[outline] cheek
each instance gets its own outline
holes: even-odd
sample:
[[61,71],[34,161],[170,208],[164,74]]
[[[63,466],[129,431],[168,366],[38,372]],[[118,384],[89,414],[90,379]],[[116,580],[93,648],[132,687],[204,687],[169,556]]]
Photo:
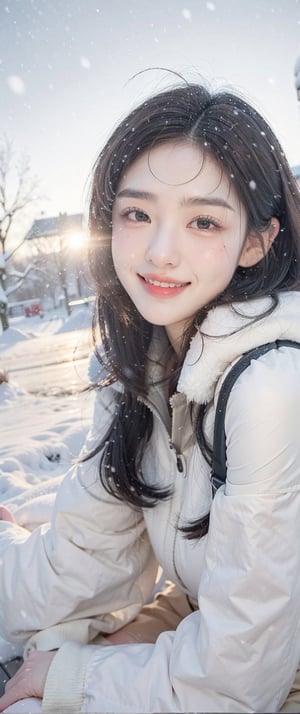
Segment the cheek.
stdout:
[[121,240],[116,237],[112,239],[112,259],[115,270],[117,275],[121,282],[123,282],[130,269],[132,262],[132,258],[131,253],[125,241]]
[[222,241],[218,247],[214,258],[222,263],[224,269],[225,271],[227,267],[229,271],[234,271],[238,265],[240,254],[240,241],[235,240],[233,236],[227,240]]
[[206,272],[208,268],[212,268],[224,261],[224,247],[222,244],[216,245],[211,244],[210,245],[208,241],[206,245],[197,245],[193,247],[189,254],[189,262],[192,267],[198,272]]
[[124,232],[125,231],[120,231],[112,234],[112,257],[115,268],[118,264],[119,269],[125,269],[129,267],[131,263],[138,259],[138,253],[136,244],[136,240],[129,235]]
[[119,275],[120,268],[124,260],[122,248],[122,243],[116,235],[117,234],[112,234],[112,239],[111,248],[112,258],[113,264],[117,274]]
[[229,283],[238,265],[239,255],[239,251],[236,244],[233,246],[232,240],[220,240],[220,241],[203,246],[199,249],[194,250],[190,253],[189,262],[192,267],[193,272],[197,275],[200,280],[209,280],[224,287]]

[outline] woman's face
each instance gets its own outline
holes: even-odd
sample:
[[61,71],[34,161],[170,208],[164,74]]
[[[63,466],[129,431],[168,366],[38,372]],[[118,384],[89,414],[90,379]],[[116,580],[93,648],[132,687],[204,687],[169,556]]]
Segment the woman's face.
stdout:
[[150,323],[164,326],[174,349],[178,349],[183,332],[199,310],[224,290],[229,283],[241,259],[246,233],[246,213],[227,177],[223,174],[219,165],[206,155],[205,161],[200,147],[182,140],[171,140],[142,154],[124,173],[117,190],[112,217],[112,253],[115,270],[120,281],[140,313]]

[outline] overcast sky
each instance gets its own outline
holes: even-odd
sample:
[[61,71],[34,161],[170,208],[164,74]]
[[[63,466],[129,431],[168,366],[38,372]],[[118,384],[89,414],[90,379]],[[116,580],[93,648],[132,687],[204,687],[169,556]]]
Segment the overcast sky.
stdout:
[[130,80],[133,75],[146,68],[160,66],[181,72],[189,79],[203,78],[215,87],[229,85],[239,91],[262,112],[278,135],[292,165],[300,164],[300,113],[294,85],[294,65],[300,50],[300,0],[120,0],[0,0],[0,135],[5,132],[15,143],[16,148],[29,154],[33,171],[41,180],[40,191],[46,198],[42,206],[46,215],[56,215],[59,211],[80,212],[84,207],[86,182],[97,153],[114,124],[143,96],[167,85],[166,72],[152,71]]

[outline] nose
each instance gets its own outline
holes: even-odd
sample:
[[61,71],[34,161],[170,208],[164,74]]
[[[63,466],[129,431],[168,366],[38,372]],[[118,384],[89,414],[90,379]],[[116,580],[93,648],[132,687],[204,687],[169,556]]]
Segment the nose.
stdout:
[[170,266],[174,267],[178,265],[180,259],[176,236],[176,232],[174,227],[164,225],[156,230],[151,239],[146,251],[146,261],[158,267]]

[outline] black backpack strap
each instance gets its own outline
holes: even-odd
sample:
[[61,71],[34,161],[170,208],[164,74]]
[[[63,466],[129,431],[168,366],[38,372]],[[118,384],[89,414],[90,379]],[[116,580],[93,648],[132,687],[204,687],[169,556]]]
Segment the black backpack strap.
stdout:
[[273,349],[277,349],[283,346],[293,347],[300,349],[300,343],[290,340],[278,340],[257,347],[243,354],[241,358],[236,362],[225,378],[218,397],[216,408],[214,427],[213,450],[211,480],[214,494],[219,487],[225,483],[226,479],[226,445],[225,422],[225,416],[228,399],[233,386],[235,382],[243,371],[250,365],[251,361],[257,359],[262,355]]

